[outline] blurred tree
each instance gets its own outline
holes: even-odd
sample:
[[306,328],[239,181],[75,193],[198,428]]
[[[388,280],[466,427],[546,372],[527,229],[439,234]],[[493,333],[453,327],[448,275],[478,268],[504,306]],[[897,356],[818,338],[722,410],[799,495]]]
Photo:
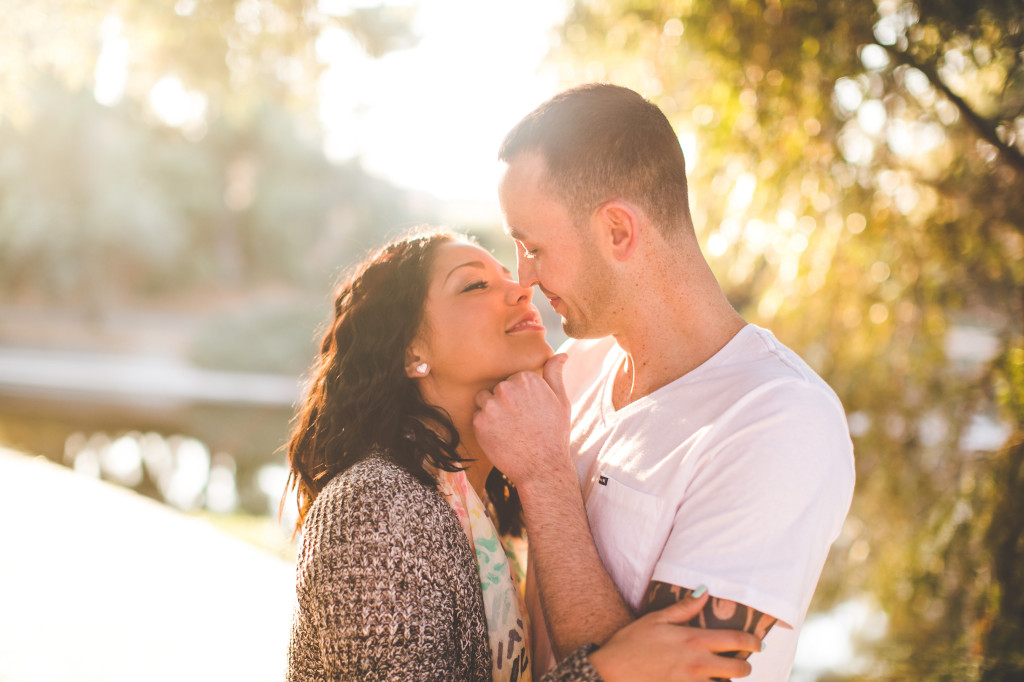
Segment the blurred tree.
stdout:
[[[345,30],[373,57],[416,43],[409,26],[415,7],[351,9],[347,3],[309,0],[181,0],[162,4],[131,0],[48,0],[0,3],[0,44],[5,45],[0,63],[0,289],[10,294],[31,292],[100,308],[115,296],[213,286],[232,288],[276,279],[325,288],[328,277],[391,229],[412,222],[411,200],[395,187],[366,175],[356,160],[338,166],[325,159],[317,116],[317,80],[324,65],[317,42]],[[416,212],[429,220],[429,207],[416,206]]]
[[110,109],[97,103],[90,92],[69,92],[52,80],[37,83],[31,97],[36,116],[19,128],[0,123],[0,289],[12,296],[31,293],[99,309],[119,298],[208,287],[230,289],[276,281],[310,286],[322,294],[331,275],[396,226],[413,222],[410,201],[394,186],[364,174],[357,161],[338,166],[328,162],[315,137],[305,136],[288,113],[268,101],[242,121],[216,118],[199,140],[188,140],[178,131],[134,115],[135,104],[128,101]]
[[[329,280],[388,234],[419,221],[431,221],[436,210],[431,199],[412,195],[363,171],[358,159],[332,164],[324,154],[318,107],[324,68],[339,68],[353,41],[372,58],[416,44],[410,25],[415,6],[355,7],[343,0],[0,0],[0,307],[0,337],[14,328],[14,342],[70,349],[96,344],[123,354],[152,352],[153,326],[173,337],[157,349],[198,365],[229,370],[299,374],[315,354],[313,328],[330,312]],[[165,428],[181,431],[233,452],[243,505],[254,512],[266,508],[254,481],[256,468],[274,457],[287,429],[288,410],[218,408],[207,405],[154,417],[145,413],[56,409],[37,403],[0,419],[0,437],[60,460],[60,441],[79,428],[96,431]],[[19,314],[4,317],[9,304],[41,305],[23,325]],[[174,316],[152,325],[162,308],[158,297],[169,297]],[[108,316],[118,306],[147,309],[147,315]],[[67,325],[80,322],[83,309],[96,329]],[[181,293],[191,305],[182,316]]]
[[875,652],[871,678],[1022,680],[1024,667],[1024,410],[1024,4],[1018,0],[877,0],[729,0],[577,0],[551,56],[571,84],[602,79],[633,87],[653,100],[672,118],[687,153],[695,222],[710,261],[738,309],[802,352],[836,389],[847,408],[856,445],[859,482],[851,517],[832,554],[819,594],[819,609],[849,598],[865,599],[888,615],[885,635],[863,642]]
[[314,100],[318,76],[324,66],[317,53],[317,40],[332,30],[343,30],[355,37],[372,57],[416,44],[410,25],[415,6],[399,7],[351,8],[347,2],[320,0],[178,0],[171,2],[148,2],[144,0],[35,0],[31,2],[1,0],[0,43],[4,45],[4,59],[0,61],[0,115],[22,120],[31,113],[29,94],[35,81],[55,75],[72,89],[91,86],[98,70],[111,72],[129,98],[142,102],[164,78],[178,79],[185,89],[201,94],[214,114],[243,115],[267,99],[308,107]]

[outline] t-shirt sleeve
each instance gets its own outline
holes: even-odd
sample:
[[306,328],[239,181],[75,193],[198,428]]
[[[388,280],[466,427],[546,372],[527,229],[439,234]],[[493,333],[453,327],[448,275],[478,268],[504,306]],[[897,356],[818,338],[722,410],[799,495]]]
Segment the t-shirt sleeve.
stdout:
[[674,517],[672,528],[651,579],[692,589],[704,584],[714,596],[735,601],[768,614],[791,626],[802,622],[830,546],[837,536],[850,506],[854,481],[852,447],[841,406],[823,391],[800,387],[778,390],[745,408],[758,412],[735,422],[715,425],[725,433],[715,448],[703,454]]
[[305,602],[303,611],[313,622],[323,667],[328,679],[408,680],[453,677],[455,661],[459,660],[450,571],[444,570],[445,547],[435,540],[442,534],[428,532],[437,525],[431,523],[430,509],[418,509],[407,500],[396,503],[370,495],[336,495],[307,525],[300,554],[298,598]]

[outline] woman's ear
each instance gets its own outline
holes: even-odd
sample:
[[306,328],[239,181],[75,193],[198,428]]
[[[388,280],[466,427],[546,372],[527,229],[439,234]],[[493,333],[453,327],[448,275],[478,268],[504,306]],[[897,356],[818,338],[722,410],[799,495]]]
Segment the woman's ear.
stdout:
[[596,211],[594,215],[594,222],[600,247],[614,259],[618,261],[625,261],[632,255],[638,245],[640,221],[636,209],[629,203],[617,199],[603,203]]
[[405,371],[408,377],[413,378],[421,378],[429,374],[430,369],[429,365],[416,351],[412,345],[405,353]]

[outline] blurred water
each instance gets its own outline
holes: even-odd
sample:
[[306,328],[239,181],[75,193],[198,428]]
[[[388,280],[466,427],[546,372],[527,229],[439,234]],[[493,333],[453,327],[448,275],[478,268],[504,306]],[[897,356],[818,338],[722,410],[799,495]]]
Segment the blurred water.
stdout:
[[[261,502],[251,506],[247,511],[275,518],[288,476],[288,469],[280,463],[266,463],[259,466],[254,475],[238,480],[239,467],[234,456],[222,451],[211,454],[209,447],[198,439],[177,434],[167,436],[154,432],[131,431],[115,436],[100,431],[89,434],[77,430],[66,437],[62,460],[65,465],[82,475],[107,480],[147,495],[182,511],[206,510],[218,514],[231,514],[239,511],[242,497]],[[289,528],[295,519],[294,502],[285,505],[282,516],[282,525]]]

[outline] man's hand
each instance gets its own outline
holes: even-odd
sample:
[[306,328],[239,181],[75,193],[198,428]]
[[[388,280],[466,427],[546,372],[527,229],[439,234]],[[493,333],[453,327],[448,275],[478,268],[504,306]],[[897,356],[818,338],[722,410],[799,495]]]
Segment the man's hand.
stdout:
[[746,655],[761,650],[761,640],[754,635],[734,630],[711,630],[683,626],[701,613],[709,599],[706,591],[698,598],[689,595],[664,609],[650,613],[621,629],[603,646],[588,657],[605,682],[657,680],[688,682],[743,677],[750,674],[751,666],[747,661],[720,655],[725,652],[741,652]]
[[562,372],[567,355],[559,354],[554,356],[545,364],[542,377],[533,372],[521,372],[498,384],[493,391],[481,391],[476,397],[477,411],[472,421],[478,441],[493,464],[521,490],[534,480],[558,481],[560,476],[550,476],[552,472],[566,472],[571,466],[568,454],[570,423],[570,404],[563,385]]
[[530,539],[530,573],[535,573],[544,617],[555,655],[560,660],[587,642],[602,643],[634,618],[605,569],[591,535],[577,474],[569,453],[570,407],[561,378],[566,355],[556,355],[545,364],[543,378],[535,373],[522,372],[497,385],[493,392],[483,391],[475,398],[479,409],[472,419],[478,442],[492,462],[517,486],[523,507],[523,517]]

